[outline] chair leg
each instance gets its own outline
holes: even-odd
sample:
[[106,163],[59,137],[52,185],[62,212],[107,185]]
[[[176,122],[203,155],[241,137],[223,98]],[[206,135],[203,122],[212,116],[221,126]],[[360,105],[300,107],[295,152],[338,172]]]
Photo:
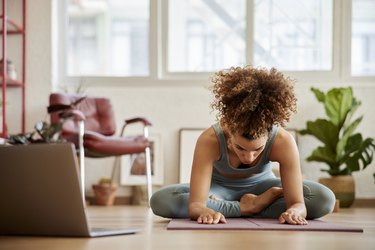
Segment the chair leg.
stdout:
[[145,149],[146,163],[146,169],[147,187],[147,192],[148,202],[148,206],[150,206],[150,201],[152,193],[152,179],[151,175],[152,171],[151,166],[151,156],[150,147],[148,147]]
[[[152,193],[152,178],[151,173],[152,175],[151,160],[151,151],[150,147],[148,147],[145,149],[146,167],[146,171],[147,187],[147,191],[148,205],[150,208],[150,201]],[[149,137],[148,128],[146,125],[144,128],[144,135],[147,139]]]
[[85,121],[81,120],[79,122],[79,156],[80,174],[81,193],[82,195],[83,201],[84,207],[86,203],[85,200],[85,158],[83,142],[84,130],[84,122]]

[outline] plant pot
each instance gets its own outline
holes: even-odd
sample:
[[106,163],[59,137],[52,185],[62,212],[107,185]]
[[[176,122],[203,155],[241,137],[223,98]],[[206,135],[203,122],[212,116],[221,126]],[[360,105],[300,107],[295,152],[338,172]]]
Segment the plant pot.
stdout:
[[343,175],[339,176],[334,176],[326,178],[320,178],[318,182],[326,186],[332,190],[336,197],[336,199],[338,199],[340,204],[340,208],[346,208],[350,207],[353,203],[355,199],[355,184],[353,176],[349,175]]
[[109,184],[105,183],[107,184],[96,184],[92,185],[93,191],[94,189],[95,201],[95,205],[99,205],[108,206],[113,205],[115,200],[115,193],[118,187],[116,184]]

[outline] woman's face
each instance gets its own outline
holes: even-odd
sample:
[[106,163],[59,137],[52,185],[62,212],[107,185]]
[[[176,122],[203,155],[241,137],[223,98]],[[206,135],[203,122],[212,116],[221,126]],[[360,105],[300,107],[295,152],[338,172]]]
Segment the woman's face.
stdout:
[[242,163],[242,164],[251,165],[255,165],[256,162],[258,158],[264,149],[267,142],[268,137],[267,135],[259,137],[260,138],[250,140],[246,138],[241,135],[230,135],[230,144],[232,149],[236,154]]

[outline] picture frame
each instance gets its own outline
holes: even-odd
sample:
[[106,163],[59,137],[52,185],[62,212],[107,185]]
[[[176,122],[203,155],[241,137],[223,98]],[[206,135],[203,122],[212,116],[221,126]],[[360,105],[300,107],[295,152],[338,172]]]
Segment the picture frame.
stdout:
[[196,142],[199,136],[204,130],[203,128],[182,128],[179,132],[179,168],[179,183],[188,183],[190,182],[190,178],[192,163],[194,152]]
[[[147,185],[146,172],[146,166],[145,153],[139,153],[141,154],[122,155],[120,161],[121,166],[120,177],[120,181],[121,185],[130,186]],[[162,161],[162,149],[161,136],[158,134],[149,135],[151,154],[152,183],[154,185],[163,185],[164,181],[164,169]]]

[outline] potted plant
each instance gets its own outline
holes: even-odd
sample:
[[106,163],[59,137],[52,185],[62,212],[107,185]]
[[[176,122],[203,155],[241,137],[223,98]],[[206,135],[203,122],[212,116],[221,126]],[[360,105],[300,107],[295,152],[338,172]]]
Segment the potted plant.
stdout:
[[96,205],[100,205],[109,206],[114,204],[115,202],[115,194],[118,188],[118,184],[117,184],[116,180],[118,173],[120,162],[120,158],[116,156],[115,161],[112,170],[111,177],[102,177],[97,184],[92,184],[92,188],[94,192],[94,204]]
[[300,134],[313,136],[320,141],[323,145],[318,146],[306,160],[310,162],[313,161],[325,163],[328,167],[320,170],[329,174],[332,178],[321,178],[319,181],[330,188],[335,193],[336,197],[340,202],[340,207],[350,207],[355,198],[354,180],[352,176],[352,172],[363,170],[372,162],[375,149],[374,138],[365,138],[359,133],[355,131],[361,122],[364,116],[361,116],[353,120],[353,115],[361,104],[361,102],[355,98],[351,87],[345,88],[334,88],[325,93],[315,88],[310,89],[315,95],[316,99],[323,104],[327,117],[317,119],[314,121],[307,121],[305,129],[299,131]]
[[115,200],[115,193],[118,187],[118,186],[111,178],[107,177],[102,177],[99,181],[99,183],[97,184],[92,185],[92,186],[94,193],[95,204],[97,205],[101,205],[108,206],[113,205]]

